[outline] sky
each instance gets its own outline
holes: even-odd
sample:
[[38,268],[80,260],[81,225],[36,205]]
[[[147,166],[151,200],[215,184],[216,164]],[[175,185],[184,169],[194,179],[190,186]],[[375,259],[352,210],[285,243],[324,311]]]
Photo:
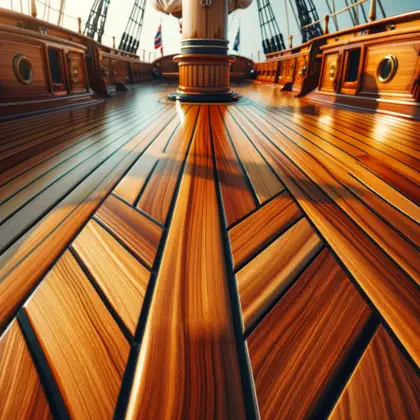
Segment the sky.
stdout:
[[[256,59],[260,50],[260,60],[264,58],[261,45],[261,38],[256,0],[252,4],[248,9],[236,11],[229,16],[229,27],[228,36],[231,46],[240,25],[241,29],[240,55]],[[179,32],[179,24],[176,18],[155,11],[150,4],[150,0],[146,0],[146,6],[144,24],[141,37],[140,50],[153,51],[153,45],[154,37],[161,20],[163,45],[165,54],[173,54],[179,52],[181,36]],[[112,36],[116,37],[117,46],[128,19],[134,0],[111,0],[103,43],[112,47]],[[286,40],[288,35],[285,5],[287,1],[290,31],[293,36],[293,45],[298,45],[301,41],[297,24],[290,8],[290,0],[271,0],[271,5],[282,32]],[[65,16],[63,26],[69,29],[77,30],[77,17],[81,17],[84,23],[87,19],[94,0],[65,0],[65,13],[73,18]],[[388,16],[420,9],[420,0],[381,0]],[[0,0],[0,7],[21,11],[21,5],[24,13],[28,13],[30,0]],[[325,0],[313,0],[321,19],[329,12]],[[338,17],[339,28],[343,29],[352,26],[348,11]],[[37,0],[38,17],[43,19],[46,0]],[[51,9],[49,17],[50,22],[57,23],[58,13]],[[335,0],[336,10],[340,10],[346,6],[345,0]],[[50,0],[51,7],[58,9],[61,0]],[[365,9],[368,15],[370,0],[365,3]],[[334,30],[333,22],[330,20],[330,31]],[[378,7],[377,16],[382,17]],[[293,6],[296,3],[292,0]]]

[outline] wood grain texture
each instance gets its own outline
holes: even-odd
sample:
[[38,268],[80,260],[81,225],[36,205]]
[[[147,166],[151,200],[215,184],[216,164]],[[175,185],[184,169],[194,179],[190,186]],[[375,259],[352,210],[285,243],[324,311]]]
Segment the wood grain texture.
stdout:
[[245,331],[247,331],[270,306],[295,278],[305,266],[322,247],[322,242],[306,219],[302,219],[263,251],[236,274],[242,310]]
[[99,167],[118,151],[127,147],[141,130],[147,123],[158,117],[156,109],[142,119],[140,124],[133,122],[131,126],[126,127],[117,139],[111,137],[105,146],[101,148],[94,154],[64,176],[58,179],[54,183],[37,195],[31,201],[3,223],[0,227],[0,250],[2,251],[16,240],[52,207],[56,205],[60,200],[68,195],[78,185],[83,182],[85,178],[89,176],[94,169]]
[[256,194],[260,203],[264,202],[280,192],[284,189],[283,185],[278,179],[268,164],[264,160],[229,113],[224,105],[223,107],[218,107],[235,146],[240,159],[246,170]]
[[[139,159],[117,186],[114,192],[125,200],[134,205],[141,191],[147,183],[148,178],[152,171],[155,165],[163,155],[163,151],[171,135],[179,124],[179,118],[173,118],[171,122],[162,120],[162,126],[165,126],[165,128],[149,148]],[[187,107],[180,111],[182,118],[189,108]]]
[[162,232],[162,228],[134,209],[111,194],[101,206],[95,214],[95,217],[99,219],[134,253],[150,268],[152,267],[159,243]]
[[367,156],[366,158],[361,159],[362,166],[365,166],[387,182],[403,194],[408,198],[418,205],[420,205],[420,189],[419,185],[415,183],[404,177],[396,171],[382,162],[378,159],[371,156]]
[[81,259],[101,290],[120,317],[127,328],[134,335],[139,318],[150,277],[150,272],[141,264],[105,230],[92,219],[73,242],[72,247]]
[[159,272],[136,370],[127,418],[149,418],[170,419],[193,418],[245,418],[244,404],[232,320],[216,193],[207,107],[202,106],[195,135],[180,188]]
[[17,322],[15,320],[8,330],[3,336],[0,341],[0,419],[4,420],[29,418],[43,420],[52,419],[52,414],[44,391],[25,341]]
[[220,185],[222,193],[225,213],[228,226],[234,223],[256,208],[256,204],[254,198],[243,173],[239,162],[229,138],[229,135],[219,112],[216,107],[210,107],[212,135],[214,140],[215,154],[216,162]]
[[183,162],[194,132],[196,122],[198,113],[198,107],[192,107],[190,111],[182,118],[179,126],[158,163],[141,197],[137,207],[149,214],[159,222],[165,224]]
[[262,419],[286,418],[311,418],[317,403],[325,388],[331,381],[338,367],[342,364],[370,315],[371,311],[329,252],[326,248],[313,262],[281,300],[247,339],[259,408]]
[[[271,129],[266,135],[272,135],[277,144],[277,148],[273,143],[258,136],[253,137],[260,151],[279,175],[291,193],[298,201],[306,215],[310,218],[373,303],[378,309],[416,362],[420,362],[419,334],[415,327],[419,322],[419,313],[417,309],[419,298],[419,291],[414,281],[420,282],[418,272],[413,281],[402,268],[395,263],[390,256],[369,237],[363,229],[349,217],[343,209],[337,206],[341,202],[336,202],[321,190],[321,186],[329,188],[327,184],[319,183],[318,178],[319,173],[326,172],[320,167],[318,174],[316,169],[319,164],[313,156],[307,163],[303,162],[311,155],[302,153],[301,148],[296,148],[294,152],[290,149],[287,141],[280,141],[281,136]],[[404,259],[408,265],[418,264],[418,258]],[[262,122],[266,128],[268,124],[262,120],[255,119],[256,123]],[[394,250],[404,257],[400,249],[393,247]],[[382,239],[389,240],[389,238],[382,234]],[[412,248],[410,253],[416,252]],[[315,175],[314,179],[310,178]]]
[[408,361],[404,357],[383,327],[381,325],[363,356],[340,398],[329,419],[368,418],[374,418],[417,419],[420,412],[420,378]]
[[303,216],[302,212],[287,192],[283,192],[277,197],[262,207],[238,224],[229,230],[229,234],[235,269],[243,264],[267,245],[273,239]]
[[0,328],[4,328],[14,312],[40,280],[42,275],[49,268],[85,222],[97,208],[102,200],[110,193],[127,168],[132,164],[150,143],[160,130],[160,121],[155,120],[142,130],[141,135],[135,137],[121,149],[113,155],[78,186],[31,229],[0,256]]
[[25,309],[57,384],[70,416],[77,418],[111,418],[115,407],[129,351],[129,345],[98,295],[70,252],[67,250],[50,272]]

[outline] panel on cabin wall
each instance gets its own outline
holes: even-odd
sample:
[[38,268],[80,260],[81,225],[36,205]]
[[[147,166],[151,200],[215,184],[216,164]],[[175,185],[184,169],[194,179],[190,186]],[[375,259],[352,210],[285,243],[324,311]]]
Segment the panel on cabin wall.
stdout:
[[293,81],[293,76],[295,69],[295,64],[296,60],[295,58],[291,58],[286,60],[282,60],[280,64],[280,72],[279,83],[281,84],[285,84]]
[[110,58],[104,57],[101,62],[101,68],[102,66],[106,68],[106,74],[102,74],[108,83],[111,83],[112,80],[111,79],[112,75],[111,74],[113,70],[112,66],[112,62]]
[[116,75],[116,81],[119,83],[128,83],[129,81],[129,64],[128,62],[124,60],[119,60],[117,59],[113,61],[115,61]]
[[[416,66],[419,59],[420,43],[410,42],[397,44],[393,43],[391,47],[389,43],[368,47],[364,71],[361,88],[361,94],[372,95],[388,95],[393,96],[397,95],[406,96],[412,96],[413,84],[415,76]],[[382,59],[393,55],[397,61],[395,76],[389,81],[385,83],[380,82],[378,75],[378,67]]]
[[68,59],[69,73],[71,86],[71,90],[73,93],[80,92],[86,92],[86,79],[84,61],[84,55],[76,52],[72,52],[67,55]]
[[[48,89],[44,51],[42,45],[26,45],[22,43],[0,40],[0,95],[3,100],[43,98],[50,96]],[[19,81],[14,71],[13,63],[16,56],[22,55],[28,59],[32,67],[32,83],[26,84]]]
[[294,86],[300,86],[305,75],[306,75],[307,61],[308,57],[305,53],[305,55],[298,56],[296,60],[296,74],[293,83]]
[[[338,69],[339,71],[338,62],[338,53],[332,53],[324,56],[324,63],[321,78],[320,90],[334,92],[335,90],[334,86],[334,82],[338,77]],[[332,71],[335,66],[335,75],[336,76],[332,77]]]

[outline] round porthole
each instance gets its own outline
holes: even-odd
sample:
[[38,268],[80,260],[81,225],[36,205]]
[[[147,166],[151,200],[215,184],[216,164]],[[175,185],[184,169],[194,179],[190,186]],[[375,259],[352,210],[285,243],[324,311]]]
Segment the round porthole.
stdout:
[[73,82],[77,82],[79,81],[79,77],[80,71],[78,66],[77,65],[73,65],[71,69],[71,74],[72,80]]
[[17,79],[22,83],[27,85],[33,82],[33,74],[32,65],[30,61],[23,55],[19,54],[19,55],[15,56],[13,62],[13,68]]
[[330,80],[335,80],[336,74],[336,64],[335,62],[331,64],[329,71],[329,76]]
[[397,58],[393,55],[389,55],[384,58],[381,61],[378,66],[377,72],[377,76],[378,80],[382,83],[386,83],[390,81],[395,75],[397,70],[398,64]]

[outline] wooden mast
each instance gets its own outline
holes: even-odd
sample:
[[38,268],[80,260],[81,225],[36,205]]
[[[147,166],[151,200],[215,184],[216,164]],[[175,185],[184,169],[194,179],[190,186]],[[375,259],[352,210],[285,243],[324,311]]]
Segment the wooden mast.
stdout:
[[179,84],[178,91],[169,95],[170,99],[193,102],[211,102],[230,101],[236,99],[237,95],[230,90],[230,66],[232,59],[227,55],[228,49],[227,31],[228,11],[228,0],[183,0],[182,5],[183,15],[181,53],[173,59],[179,64]]

